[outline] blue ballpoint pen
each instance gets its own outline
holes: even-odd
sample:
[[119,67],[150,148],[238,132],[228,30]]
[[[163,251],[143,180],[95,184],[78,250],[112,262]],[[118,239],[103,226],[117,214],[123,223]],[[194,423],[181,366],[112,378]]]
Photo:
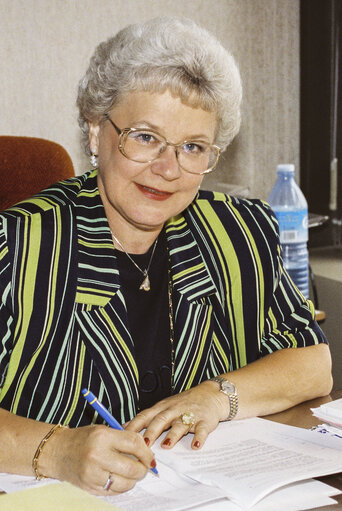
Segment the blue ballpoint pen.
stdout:
[[[87,389],[84,389],[81,391],[84,397],[88,402],[98,413],[108,424],[112,428],[118,430],[125,430],[122,426],[110,413],[102,404],[92,392]],[[151,468],[151,469],[155,475],[158,475],[158,472],[156,468]]]

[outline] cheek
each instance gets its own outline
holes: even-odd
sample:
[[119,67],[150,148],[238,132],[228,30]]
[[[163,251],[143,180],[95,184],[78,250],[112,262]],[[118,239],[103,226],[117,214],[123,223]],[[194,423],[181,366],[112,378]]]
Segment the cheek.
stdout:
[[118,156],[116,148],[112,145],[108,143],[100,141],[99,148],[99,152],[98,156],[99,166],[101,166],[103,170],[105,170],[109,167],[110,168],[115,166],[115,162],[118,160]]
[[120,186],[128,185],[130,182],[134,181],[135,177],[142,172],[141,164],[136,163],[129,160],[116,151],[112,151],[111,153],[105,152],[99,155],[99,173],[102,177],[103,181]]
[[200,187],[203,180],[203,176],[188,176],[185,183],[183,188],[185,192],[192,193],[196,193]]
[[182,187],[179,197],[181,203],[180,206],[184,209],[190,205],[191,203],[195,198],[197,194],[203,179],[204,178],[200,178],[200,179],[196,177],[196,178],[189,181]]
[[110,132],[108,133],[104,128],[100,133],[99,139],[98,154],[98,158],[99,164],[103,173],[108,171],[108,173],[115,171],[116,166],[119,168],[129,161],[123,156],[118,147],[118,141],[114,139]]

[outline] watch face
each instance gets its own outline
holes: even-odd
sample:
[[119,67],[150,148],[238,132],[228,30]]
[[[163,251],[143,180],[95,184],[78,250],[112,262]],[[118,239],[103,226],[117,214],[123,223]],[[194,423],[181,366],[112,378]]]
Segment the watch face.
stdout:
[[236,390],[234,385],[231,382],[225,381],[221,383],[221,390],[226,393],[233,394],[235,394]]

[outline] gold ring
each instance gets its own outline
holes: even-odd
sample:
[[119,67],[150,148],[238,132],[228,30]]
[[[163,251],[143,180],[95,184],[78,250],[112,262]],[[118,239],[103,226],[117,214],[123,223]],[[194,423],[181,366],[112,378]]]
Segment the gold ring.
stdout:
[[182,413],[181,420],[183,424],[184,425],[189,427],[189,430],[195,423],[195,416],[193,412],[187,412],[183,414]]

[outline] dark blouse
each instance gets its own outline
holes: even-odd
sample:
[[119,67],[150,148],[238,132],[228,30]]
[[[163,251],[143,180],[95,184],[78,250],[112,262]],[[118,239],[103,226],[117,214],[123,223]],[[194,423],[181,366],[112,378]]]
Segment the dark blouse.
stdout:
[[[127,307],[129,326],[135,349],[135,358],[139,373],[139,409],[142,410],[151,406],[171,394],[171,353],[168,296],[168,268],[166,238],[163,230],[159,236],[151,263],[149,273],[151,288],[148,292],[139,289],[144,277],[124,252],[116,250],[122,288]],[[148,267],[153,248],[153,244],[146,254],[129,254],[142,270]]]

